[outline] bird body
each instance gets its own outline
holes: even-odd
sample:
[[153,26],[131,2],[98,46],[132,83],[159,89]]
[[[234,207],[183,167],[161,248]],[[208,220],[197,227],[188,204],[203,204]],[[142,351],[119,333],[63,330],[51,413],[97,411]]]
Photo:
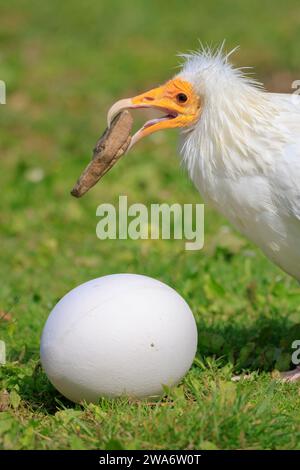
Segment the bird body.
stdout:
[[259,83],[245,75],[242,69],[232,67],[228,60],[231,54],[225,55],[222,47],[214,53],[205,48],[199,52],[183,55],[184,63],[179,73],[165,84],[133,98],[121,100],[113,105],[108,114],[109,124],[117,113],[126,108],[141,108],[150,107],[166,112],[165,116],[147,122],[132,138],[131,147],[143,137],[156,131],[168,128],[181,128],[181,154],[190,176],[205,201],[211,204],[230,220],[233,225],[253,242],[259,246],[268,257],[285,271],[300,281],[300,97],[295,94],[279,94],[267,93]]
[[[265,254],[285,271],[300,281],[300,99],[298,95],[290,95],[267,93],[252,80],[247,78],[238,69],[234,69],[221,54],[214,56],[210,54],[203,56],[194,55],[189,57],[180,75],[181,79],[187,80],[206,97],[201,118],[193,128],[182,133],[181,152],[191,178],[204,199],[222,213],[241,232],[262,249]],[[214,85],[206,87],[207,83]]]

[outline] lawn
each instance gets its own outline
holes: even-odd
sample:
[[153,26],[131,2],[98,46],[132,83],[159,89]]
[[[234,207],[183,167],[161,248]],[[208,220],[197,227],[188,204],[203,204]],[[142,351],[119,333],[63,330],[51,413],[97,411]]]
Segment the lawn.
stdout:
[[[0,367],[0,448],[5,449],[270,449],[300,449],[300,385],[279,383],[271,374],[274,370],[286,370],[290,365],[292,340],[300,338],[300,291],[297,283],[274,266],[209,207],[205,207],[205,248],[200,251],[184,251],[184,242],[176,240],[100,241],[96,236],[96,207],[103,202],[117,203],[119,194],[127,194],[129,203],[195,203],[201,200],[178,161],[176,132],[160,133],[142,142],[107,175],[100,184],[81,200],[70,197],[71,188],[90,157],[92,147],[105,125],[107,108],[117,99],[133,95],[169,78],[176,69],[178,52],[198,48],[198,40],[218,45],[225,37],[228,50],[240,43],[241,49],[233,57],[238,66],[255,66],[255,75],[272,89],[289,91],[291,81],[300,78],[299,47],[299,0],[197,1],[86,0],[40,2],[36,0],[12,0],[1,5],[0,52],[0,79],[7,83],[7,104],[0,106],[1,139],[0,210],[0,311],[7,313],[0,321],[0,338],[7,343],[7,365]],[[199,330],[199,348],[193,367],[180,385],[159,401],[101,400],[98,405],[74,405],[62,397],[51,385],[39,365],[39,339],[47,316],[58,300],[73,287],[98,276],[119,272],[142,273],[159,279],[175,288],[191,305]],[[232,375],[245,372],[251,375],[247,380],[232,382]],[[135,114],[136,125],[144,120],[141,112]]]

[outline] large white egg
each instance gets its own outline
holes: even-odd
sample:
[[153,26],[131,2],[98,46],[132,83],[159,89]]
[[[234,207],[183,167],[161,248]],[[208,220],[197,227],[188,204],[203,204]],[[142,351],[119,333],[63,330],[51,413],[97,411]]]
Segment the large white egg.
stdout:
[[126,395],[139,398],[163,394],[163,386],[173,386],[179,382],[189,369],[195,356],[197,345],[197,330],[193,315],[187,303],[176,291],[160,281],[142,275],[124,274],[116,274],[95,279],[78,286],[63,297],[51,312],[44,328],[41,341],[41,362],[48,377],[54,386],[65,396],[75,402],[97,402],[100,397],[114,397]]

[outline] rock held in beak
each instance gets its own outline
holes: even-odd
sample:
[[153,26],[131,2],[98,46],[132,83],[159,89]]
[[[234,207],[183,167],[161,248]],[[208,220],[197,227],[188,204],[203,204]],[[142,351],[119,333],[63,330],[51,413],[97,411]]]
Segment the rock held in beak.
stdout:
[[126,151],[129,146],[131,139],[130,133],[132,128],[133,120],[129,112],[127,111],[123,111],[114,118],[109,128],[106,129],[94,148],[92,160],[81,175],[71,192],[73,196],[78,198],[82,196],[100,180],[102,176],[112,168]]

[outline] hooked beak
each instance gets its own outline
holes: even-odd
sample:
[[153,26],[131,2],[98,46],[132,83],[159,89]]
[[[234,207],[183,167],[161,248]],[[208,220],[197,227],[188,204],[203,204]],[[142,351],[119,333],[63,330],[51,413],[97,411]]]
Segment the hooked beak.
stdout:
[[137,143],[140,139],[157,131],[170,128],[185,127],[193,124],[199,114],[200,106],[200,101],[197,95],[193,91],[189,83],[179,79],[174,79],[159,87],[134,97],[117,101],[110,109],[107,116],[108,126],[110,126],[115,116],[126,109],[149,108],[161,111],[165,114],[158,118],[147,121],[133,136],[127,151]]

